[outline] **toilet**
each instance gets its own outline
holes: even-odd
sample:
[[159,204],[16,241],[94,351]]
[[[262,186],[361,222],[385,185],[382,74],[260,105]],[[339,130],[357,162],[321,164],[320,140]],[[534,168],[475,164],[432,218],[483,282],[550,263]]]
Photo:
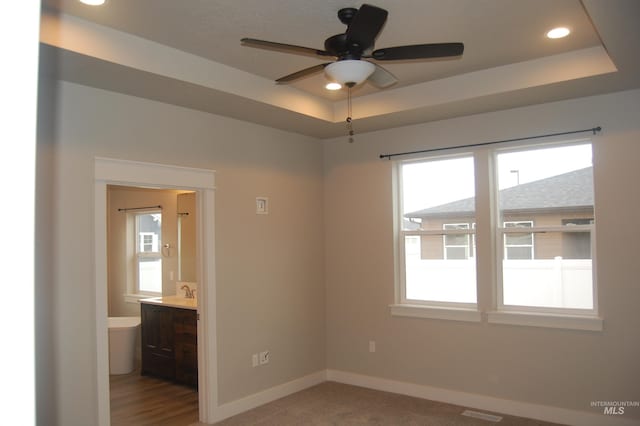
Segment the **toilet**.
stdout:
[[109,345],[109,367],[111,375],[118,375],[131,373],[135,369],[136,363],[136,354],[137,348],[136,344],[141,322],[140,317],[108,317],[108,323]]

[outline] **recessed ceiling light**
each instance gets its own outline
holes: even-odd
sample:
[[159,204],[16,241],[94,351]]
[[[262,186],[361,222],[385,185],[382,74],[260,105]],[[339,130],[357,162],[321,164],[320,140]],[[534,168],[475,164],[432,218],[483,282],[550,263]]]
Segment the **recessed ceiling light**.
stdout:
[[338,83],[334,82],[329,82],[331,83],[326,84],[325,88],[332,91],[339,90],[342,88],[342,85]]
[[565,37],[570,34],[570,30],[568,28],[564,27],[559,27],[551,30],[546,34],[548,38],[555,39],[561,38]]
[[107,1],[105,0],[78,0],[82,3],[87,5],[96,6],[102,5]]

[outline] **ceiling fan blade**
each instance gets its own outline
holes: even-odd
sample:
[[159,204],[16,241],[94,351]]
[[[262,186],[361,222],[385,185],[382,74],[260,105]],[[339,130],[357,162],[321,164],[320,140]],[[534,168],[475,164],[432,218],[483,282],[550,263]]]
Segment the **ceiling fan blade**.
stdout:
[[438,58],[458,56],[462,55],[464,50],[464,43],[436,43],[434,44],[427,44],[413,45],[384,48],[373,51],[371,57],[377,60],[397,60],[420,59]]
[[324,63],[307,68],[288,75],[280,78],[276,80],[276,83],[287,83],[300,78],[316,73],[323,70],[326,66],[331,63]]
[[369,76],[368,81],[377,87],[381,88],[385,88],[397,83],[397,79],[394,75],[384,68],[376,64],[375,72]]
[[242,44],[247,46],[271,50],[281,51],[287,53],[302,54],[314,56],[333,56],[332,54],[326,51],[317,49],[294,45],[280,43],[250,38],[244,38],[240,40]]
[[386,21],[388,14],[386,10],[373,6],[364,3],[359,9],[352,21],[349,25],[346,34],[346,39],[350,45],[355,43],[361,47],[363,51],[373,46],[376,38],[382,29]]

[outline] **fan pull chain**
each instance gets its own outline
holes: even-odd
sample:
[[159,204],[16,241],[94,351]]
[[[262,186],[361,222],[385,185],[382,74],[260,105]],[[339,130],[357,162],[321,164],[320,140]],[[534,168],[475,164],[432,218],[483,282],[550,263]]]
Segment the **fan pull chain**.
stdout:
[[346,118],[346,122],[349,136],[348,140],[349,144],[354,142],[354,134],[352,122],[353,121],[352,116],[352,106],[351,87],[353,86],[348,85],[348,94],[347,101],[348,113],[348,117]]

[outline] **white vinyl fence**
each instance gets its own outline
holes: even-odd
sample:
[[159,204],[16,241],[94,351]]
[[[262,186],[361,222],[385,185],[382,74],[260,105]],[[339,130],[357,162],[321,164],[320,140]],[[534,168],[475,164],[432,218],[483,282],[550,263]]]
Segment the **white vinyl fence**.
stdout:
[[[503,260],[503,296],[505,305],[590,309],[593,307],[592,261],[588,259],[565,259],[558,257],[554,259],[530,260]],[[407,299],[433,301],[476,303],[476,268],[475,259],[461,260],[423,260],[413,256],[408,256],[406,264],[406,283]]]

